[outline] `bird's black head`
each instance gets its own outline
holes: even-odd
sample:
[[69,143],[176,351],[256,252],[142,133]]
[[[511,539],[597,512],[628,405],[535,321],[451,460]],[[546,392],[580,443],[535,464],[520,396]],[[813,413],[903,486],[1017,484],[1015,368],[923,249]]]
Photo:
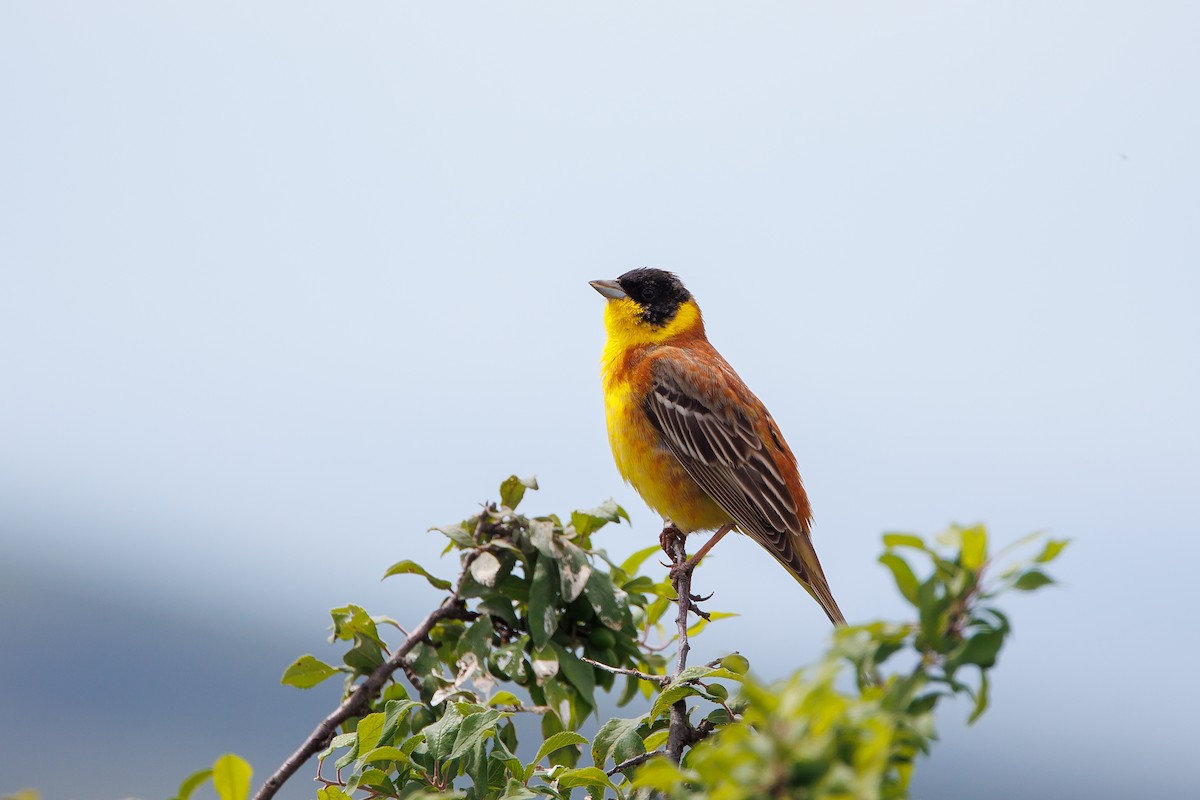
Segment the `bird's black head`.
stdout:
[[652,326],[661,326],[671,321],[675,316],[680,306],[692,297],[676,275],[663,270],[652,268],[639,268],[627,272],[619,277],[616,281],[627,295],[641,307],[643,319]]

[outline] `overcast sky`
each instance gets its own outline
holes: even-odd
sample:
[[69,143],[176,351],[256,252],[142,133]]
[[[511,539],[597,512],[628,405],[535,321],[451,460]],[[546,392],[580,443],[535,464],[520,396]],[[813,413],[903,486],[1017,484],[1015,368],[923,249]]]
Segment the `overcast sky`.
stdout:
[[[677,271],[704,309],[710,337],[772,411],[797,455],[817,514],[816,545],[841,606],[852,621],[904,613],[877,558],[882,531],[936,532],[951,522],[986,522],[1000,541],[1040,529],[1075,541],[1055,569],[1064,586],[1010,602],[1017,632],[996,673],[990,716],[965,733],[954,710],[930,770],[948,781],[986,778],[1010,796],[1051,797],[1087,782],[1094,797],[1178,791],[1195,744],[1195,567],[1200,551],[1194,500],[1200,475],[1200,274],[1200,11],[1193,3],[701,3],[510,4],[52,2],[0,3],[0,557],[25,572],[247,629],[264,621],[319,648],[328,608],[350,601],[399,618],[416,617],[433,598],[413,583],[375,581],[391,561],[413,557],[450,575],[428,526],[467,517],[510,472],[540,476],[527,510],[560,513],[616,497],[635,522],[601,539],[618,556],[655,542],[659,524],[617,474],[606,445],[598,373],[603,301],[586,283],[646,265]],[[716,608],[741,614],[696,642],[699,654],[739,648],[765,677],[781,676],[818,653],[828,629],[819,608],[749,540],[726,540],[696,578]],[[0,773],[0,792],[35,780]]]

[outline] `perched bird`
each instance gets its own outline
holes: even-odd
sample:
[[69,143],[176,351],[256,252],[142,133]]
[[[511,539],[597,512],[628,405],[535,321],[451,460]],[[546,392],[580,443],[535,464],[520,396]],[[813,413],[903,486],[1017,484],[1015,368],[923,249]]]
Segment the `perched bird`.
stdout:
[[811,508],[792,453],[769,412],[707,339],[699,307],[676,275],[654,268],[632,269],[615,280],[596,280],[589,284],[607,299],[604,317],[607,337],[601,362],[609,438],[618,470],[665,523],[685,534],[713,529],[717,533],[692,557],[695,562],[734,527],[764,547],[814,597],[835,625],[845,624],[810,539]]

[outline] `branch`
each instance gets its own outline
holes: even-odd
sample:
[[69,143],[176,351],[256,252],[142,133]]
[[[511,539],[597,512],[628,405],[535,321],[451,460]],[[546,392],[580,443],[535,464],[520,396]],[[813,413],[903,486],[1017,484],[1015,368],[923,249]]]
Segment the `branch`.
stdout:
[[[659,756],[667,755],[667,751],[663,749],[643,753],[625,760],[606,771],[607,775],[611,776],[646,762]],[[717,728],[705,719],[698,726],[693,729],[687,743],[690,746],[710,736]]]
[[606,771],[607,775],[611,776],[630,768],[641,764],[656,757],[667,754],[665,750],[657,750],[640,754],[632,757],[618,764]]
[[[692,573],[695,564],[687,559],[685,544],[685,535],[676,529],[669,528],[664,530],[661,536],[666,551],[672,563],[671,578],[677,597],[677,625],[679,646],[675,669],[670,679],[675,680],[685,669],[690,646],[688,639],[688,615],[695,607],[690,589]],[[671,707],[666,754],[676,765],[680,763],[684,749],[694,737],[694,731],[687,718],[686,701],[681,699]]]
[[671,680],[671,676],[650,674],[633,669],[616,667],[602,663],[586,657],[580,657],[580,660],[584,662],[614,674],[618,674],[630,676],[658,684],[660,687],[668,684]]
[[405,668],[407,655],[418,643],[425,639],[436,624],[444,619],[469,619],[473,617],[455,591],[411,632],[405,642],[392,653],[386,662],[374,670],[337,708],[321,721],[302,744],[265,782],[255,796],[255,800],[269,800],[282,786],[309,758],[328,746],[339,726],[348,719],[362,715],[395,672]]

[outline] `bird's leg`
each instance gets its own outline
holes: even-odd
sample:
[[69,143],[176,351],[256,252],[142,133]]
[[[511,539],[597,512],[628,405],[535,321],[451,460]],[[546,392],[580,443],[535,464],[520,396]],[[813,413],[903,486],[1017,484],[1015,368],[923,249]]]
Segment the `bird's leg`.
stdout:
[[[690,589],[690,576],[700,561],[709,550],[734,527],[733,523],[720,527],[692,558],[687,558],[685,550],[681,545],[676,552],[666,547],[671,543],[669,539],[664,547],[673,560],[670,566],[672,582],[678,587],[679,579],[686,579],[685,583]],[[686,601],[689,610],[707,620],[710,616],[698,607],[696,603],[711,600],[712,594],[707,596],[693,595],[689,591]],[[680,538],[680,545],[683,541],[681,533]]]
[[734,524],[726,524],[717,530],[714,534],[686,563],[683,567],[690,572],[697,566],[705,555],[729,532],[734,528]]

